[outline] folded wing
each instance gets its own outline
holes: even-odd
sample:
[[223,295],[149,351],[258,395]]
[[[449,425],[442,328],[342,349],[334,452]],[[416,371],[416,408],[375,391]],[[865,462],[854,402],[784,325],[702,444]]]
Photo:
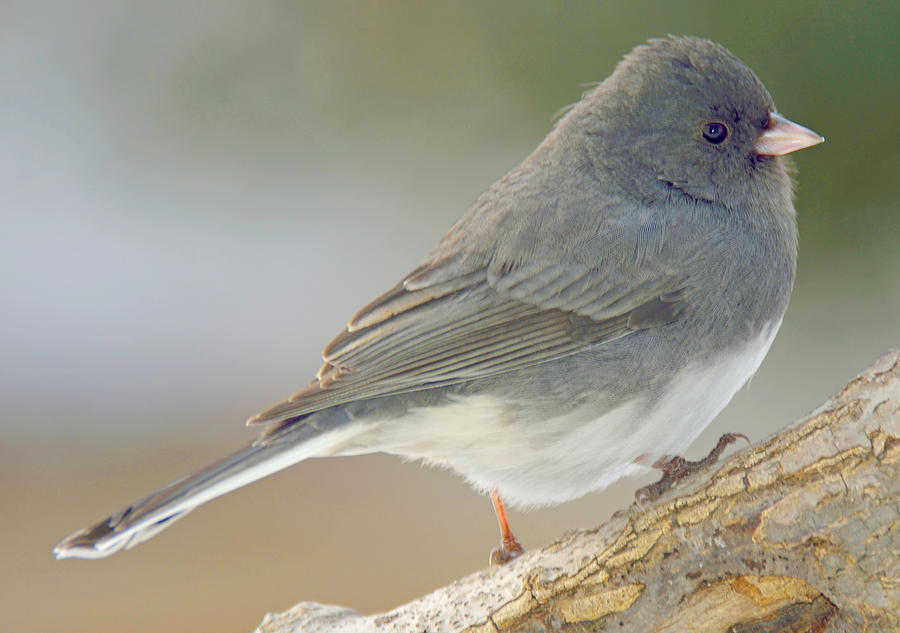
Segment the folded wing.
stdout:
[[687,305],[684,280],[667,272],[665,266],[641,264],[638,271],[623,271],[606,260],[607,271],[582,263],[548,264],[538,259],[524,262],[506,261],[496,256],[472,269],[463,262],[478,259],[451,257],[430,259],[402,282],[361,310],[323,352],[325,362],[310,386],[250,419],[251,424],[278,422],[269,432],[273,432],[312,412],[356,400],[437,387],[502,373],[574,354],[588,346],[604,343],[643,329],[664,325],[679,319]]

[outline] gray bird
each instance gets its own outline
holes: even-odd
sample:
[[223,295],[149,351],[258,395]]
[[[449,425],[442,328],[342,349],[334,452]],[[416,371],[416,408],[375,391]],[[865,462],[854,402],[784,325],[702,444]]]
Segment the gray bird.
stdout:
[[778,115],[768,91],[748,67],[722,46],[697,38],[669,37],[638,46],[619,63],[613,74],[574,105],[530,156],[483,194],[421,264],[393,288],[363,308],[324,350],[324,364],[310,385],[248,421],[263,430],[249,446],[177,481],[58,544],[56,558],[100,558],[147,540],[201,504],[307,458],[385,452],[456,470],[478,491],[492,495],[503,539],[491,562],[503,562],[523,551],[507,525],[504,501],[523,508],[558,504],[603,488],[624,476],[642,473],[684,451],[759,367],[781,324],[795,276],[797,236],[790,167],[782,155],[823,142],[824,138]]

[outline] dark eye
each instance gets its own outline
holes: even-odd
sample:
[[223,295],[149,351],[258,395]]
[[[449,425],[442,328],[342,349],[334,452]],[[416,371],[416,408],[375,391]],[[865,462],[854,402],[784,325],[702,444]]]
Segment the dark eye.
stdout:
[[704,125],[702,131],[703,138],[709,142],[714,144],[718,144],[722,142],[727,138],[728,130],[724,123],[716,122],[712,122]]

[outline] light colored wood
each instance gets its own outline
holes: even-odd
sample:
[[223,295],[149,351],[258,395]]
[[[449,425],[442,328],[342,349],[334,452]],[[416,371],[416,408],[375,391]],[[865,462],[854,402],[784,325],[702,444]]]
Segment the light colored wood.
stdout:
[[266,616],[257,633],[424,631],[471,632],[613,631],[624,633],[900,632],[900,350],[892,350],[805,419],[765,441],[736,454],[714,468],[690,477],[657,501],[642,508],[632,506],[598,528],[571,533],[545,548],[531,551],[491,574],[485,569],[388,613],[363,617],[348,609],[302,602],[283,614]]

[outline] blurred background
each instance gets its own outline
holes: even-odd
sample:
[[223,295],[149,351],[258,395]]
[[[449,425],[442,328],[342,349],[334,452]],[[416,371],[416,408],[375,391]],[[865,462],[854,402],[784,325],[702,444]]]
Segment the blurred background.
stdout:
[[[153,541],[107,560],[54,562],[50,550],[62,537],[252,438],[242,420],[305,385],[319,365],[319,351],[355,311],[411,270],[478,194],[528,154],[550,129],[555,112],[578,99],[586,83],[604,79],[624,52],[648,38],[673,33],[706,36],[725,44],[757,72],[786,116],[827,136],[827,144],[798,154],[801,255],[792,304],[779,336],[757,377],[695,445],[691,457],[705,454],[722,431],[742,431],[757,441],[813,408],[900,339],[900,209],[898,205],[898,2],[790,2],[493,2],[154,2],[90,0],[77,3],[30,0],[0,4],[0,377],[0,628],[4,631],[251,631],[265,614],[307,600],[350,606],[363,612],[384,611],[484,566],[498,536],[490,504],[451,474],[381,456],[309,461],[206,506]],[[510,517],[525,546],[539,547],[569,529],[594,526],[630,502],[639,479],[558,508]]]

